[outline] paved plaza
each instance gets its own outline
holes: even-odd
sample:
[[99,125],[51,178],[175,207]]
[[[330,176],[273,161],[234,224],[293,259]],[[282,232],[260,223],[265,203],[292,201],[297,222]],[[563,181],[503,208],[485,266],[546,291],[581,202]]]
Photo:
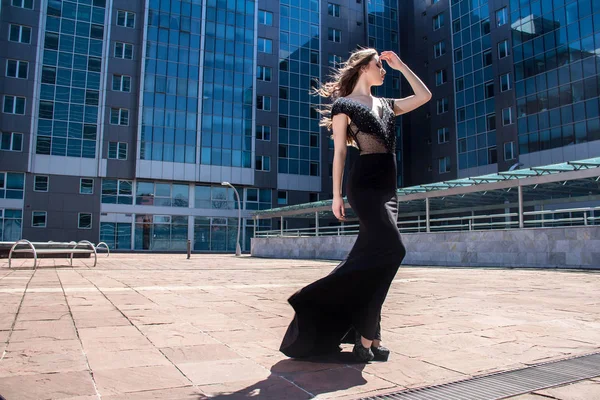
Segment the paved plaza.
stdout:
[[[12,271],[4,258],[0,262],[0,394],[8,400],[49,399],[79,400],[218,399],[353,399],[461,380],[471,377],[600,351],[600,273],[570,271],[436,268],[400,268],[383,309],[383,341],[393,352],[388,363],[353,364],[349,345],[339,356],[308,361],[289,360],[277,348],[294,313],[285,300],[298,288],[330,272],[339,263],[335,261],[316,261],[265,259],[227,255],[193,255],[189,261],[184,254],[113,254],[107,258],[101,257],[96,268],[87,268],[91,260],[75,260],[72,269],[65,260],[43,259],[35,272],[31,260],[17,260]],[[584,381],[511,398],[522,400],[573,399],[600,400],[600,377]]]

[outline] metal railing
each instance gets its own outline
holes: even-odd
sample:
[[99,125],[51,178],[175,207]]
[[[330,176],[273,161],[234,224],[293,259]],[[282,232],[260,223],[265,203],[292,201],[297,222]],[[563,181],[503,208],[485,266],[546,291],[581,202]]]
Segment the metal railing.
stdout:
[[[429,219],[429,232],[477,231],[499,229],[514,229],[519,228],[519,213],[513,212],[484,215],[471,215],[433,218]],[[572,208],[523,212],[523,228],[579,226],[600,225],[600,206],[598,207]],[[359,223],[330,226],[320,226],[304,228],[258,230],[254,233],[256,238],[281,237],[301,237],[356,235],[359,230]],[[416,233],[427,232],[426,220],[421,215],[413,219],[397,221],[397,225],[400,233]]]

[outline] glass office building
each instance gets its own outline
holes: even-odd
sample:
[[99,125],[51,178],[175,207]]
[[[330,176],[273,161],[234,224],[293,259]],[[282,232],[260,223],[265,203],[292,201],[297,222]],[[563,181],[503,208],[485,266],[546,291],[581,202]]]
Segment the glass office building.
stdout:
[[428,0],[424,2],[408,2],[401,11],[400,18],[412,43],[401,43],[402,48],[419,76],[423,76],[433,93],[433,99],[428,106],[405,117],[404,144],[411,170],[406,173],[406,185],[440,181],[503,171],[513,168],[545,165],[600,155],[599,105],[600,27],[600,2],[592,0]]
[[[318,125],[319,116],[314,109],[322,100],[310,93],[318,81],[326,80],[331,69],[359,45],[399,51],[400,36],[398,1],[236,0],[151,0],[115,3],[98,0],[49,0],[41,3],[24,0],[4,0],[0,9],[0,62],[4,68],[0,136],[0,240],[70,241],[77,240],[105,241],[112,249],[127,251],[184,251],[188,239],[197,251],[234,251],[239,207],[242,212],[242,248],[248,251],[254,228],[252,211],[330,198],[332,189],[327,167],[333,157],[328,136]],[[400,96],[400,74],[389,71],[387,83],[376,94],[388,97]],[[229,181],[239,192],[240,205],[231,186],[220,184]],[[270,221],[260,221],[259,229],[270,228]]]

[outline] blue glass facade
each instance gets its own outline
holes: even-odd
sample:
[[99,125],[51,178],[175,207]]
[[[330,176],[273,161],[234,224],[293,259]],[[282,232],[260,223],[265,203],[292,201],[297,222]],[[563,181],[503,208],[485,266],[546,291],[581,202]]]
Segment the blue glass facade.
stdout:
[[497,86],[494,79],[490,16],[488,1],[453,1],[451,7],[453,54],[455,77],[457,83],[455,87],[456,113],[456,122],[458,141],[458,168],[463,169],[497,163],[495,93]]
[[201,152],[200,163],[214,165],[251,168],[253,117],[252,113],[254,78],[255,1],[245,0],[207,0],[205,39],[203,58],[203,93],[201,123]]
[[321,77],[320,68],[321,61],[320,42],[320,6],[318,0],[303,1],[297,0],[282,0],[280,5],[279,93],[278,147],[278,172],[297,175],[320,176],[320,141],[321,129],[318,124],[320,115],[313,109],[320,104],[320,99],[310,94],[311,89]]
[[518,148],[520,155],[600,139],[599,99],[600,87],[600,2],[593,0],[566,1],[562,0],[510,0],[510,13],[514,59],[515,88],[517,101]]
[[196,163],[196,138],[198,114],[198,92],[200,76],[200,40],[202,11],[200,1],[149,0],[146,57],[144,61],[143,101],[140,159],[181,163]]
[[105,0],[60,1],[50,0],[47,4],[46,28],[43,39],[43,52],[36,146],[36,154],[90,158],[95,158],[98,132],[98,118],[105,18]]

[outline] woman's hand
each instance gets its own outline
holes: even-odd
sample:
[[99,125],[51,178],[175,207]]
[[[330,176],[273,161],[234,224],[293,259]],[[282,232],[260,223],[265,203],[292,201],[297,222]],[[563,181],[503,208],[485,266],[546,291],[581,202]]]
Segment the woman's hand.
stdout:
[[332,210],[335,216],[338,220],[345,220],[345,210],[343,198],[340,196],[334,196],[333,202],[332,205]]
[[383,51],[380,55],[379,59],[381,60],[385,60],[390,67],[395,70],[399,70],[406,65],[404,64],[396,53],[392,51]]

